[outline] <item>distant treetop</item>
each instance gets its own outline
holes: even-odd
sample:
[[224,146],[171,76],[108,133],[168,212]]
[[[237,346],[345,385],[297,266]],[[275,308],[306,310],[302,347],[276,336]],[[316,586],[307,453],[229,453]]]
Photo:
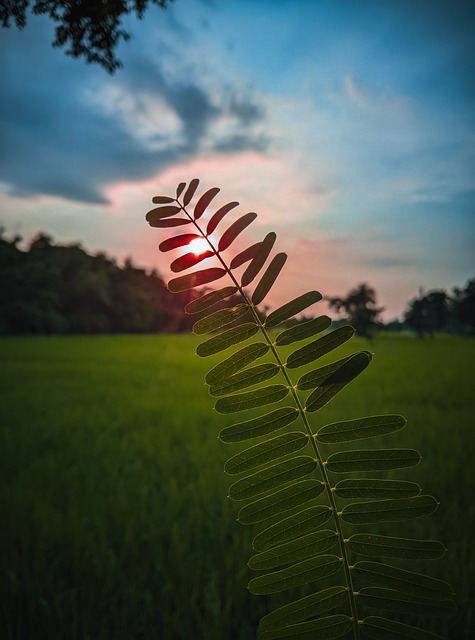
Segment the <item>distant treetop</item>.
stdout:
[[37,15],[46,14],[57,24],[55,31],[54,47],[67,47],[66,54],[76,58],[84,57],[87,63],[98,63],[110,73],[114,73],[122,64],[115,54],[115,50],[120,40],[130,40],[130,34],[121,27],[123,15],[135,13],[140,20],[143,16],[149,3],[157,5],[164,9],[174,0],[19,0],[15,1],[3,0],[0,3],[0,21],[3,27],[10,27],[13,22],[20,30],[26,26],[30,4],[32,13]]

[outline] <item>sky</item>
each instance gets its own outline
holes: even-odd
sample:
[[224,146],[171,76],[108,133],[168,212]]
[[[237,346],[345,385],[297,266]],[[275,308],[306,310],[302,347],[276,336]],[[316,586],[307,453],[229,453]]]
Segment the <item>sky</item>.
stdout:
[[80,242],[89,252],[104,251],[122,261],[129,255],[138,266],[157,269],[168,280],[170,254],[159,254],[158,244],[171,233],[149,227],[143,219],[155,194],[174,195],[177,183],[199,177],[201,191],[220,186],[216,207],[233,200],[241,202],[237,214],[255,211],[259,217],[231,248],[230,255],[263,238],[268,231],[277,231],[277,249],[290,255],[284,271],[266,301],[272,308],[314,288],[326,296],[343,295],[362,281],[374,286],[386,320],[401,316],[407,304],[418,292],[463,285],[475,272],[475,6],[466,0],[176,0],[166,11],[150,6],[142,22],[128,17],[125,24],[133,38],[117,50],[124,66],[112,77],[100,67],[65,56],[63,50],[51,48],[54,26],[46,17],[31,16],[25,30],[0,29],[0,223],[9,237],[19,233],[26,243],[40,230],[62,243]]

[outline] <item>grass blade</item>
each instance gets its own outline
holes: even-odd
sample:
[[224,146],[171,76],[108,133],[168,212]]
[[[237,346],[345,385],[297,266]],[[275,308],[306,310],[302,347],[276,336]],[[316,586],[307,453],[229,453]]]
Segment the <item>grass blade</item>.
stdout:
[[407,520],[424,516],[434,512],[437,508],[438,504],[433,496],[425,495],[411,498],[392,499],[351,504],[344,507],[341,517],[343,521],[353,524],[363,524]]
[[416,496],[420,493],[421,488],[417,483],[405,481],[380,479],[349,479],[338,482],[334,490],[336,495],[343,498],[391,498],[395,499],[402,498],[408,498]]
[[336,372],[332,374],[315,389],[307,399],[305,407],[308,412],[314,412],[320,409],[324,406],[348,384],[355,378],[368,366],[372,359],[372,356],[366,352],[360,352],[349,358]]
[[220,222],[224,217],[228,213],[240,204],[234,201],[226,204],[216,211],[211,218],[208,223],[206,231],[206,235],[209,236],[213,233]]
[[308,533],[318,529],[331,517],[332,512],[331,508],[325,505],[316,505],[284,519],[264,530],[255,537],[253,541],[253,547],[258,551],[263,551],[280,544],[297,538]]
[[281,570],[253,578],[249,583],[248,587],[251,593],[258,595],[265,595],[280,592],[316,581],[334,574],[342,565],[341,559],[334,555],[327,554],[307,559],[304,561]]
[[357,554],[369,557],[391,557],[407,559],[434,559],[442,557],[447,551],[441,542],[432,540],[418,540],[370,534],[355,534],[348,539],[347,543],[348,547]]
[[412,626],[375,616],[371,616],[364,619],[362,623],[362,630],[366,639],[373,640],[446,640],[438,635]]
[[246,369],[226,379],[219,384],[210,387],[209,392],[214,397],[218,397],[228,395],[240,390],[253,386],[274,377],[279,373],[280,369],[277,364],[269,363],[264,363]]
[[308,443],[308,436],[304,433],[299,431],[286,433],[246,449],[227,460],[224,467],[225,472],[232,475],[253,469],[266,463],[300,450]]
[[212,282],[221,278],[226,274],[226,270],[218,267],[213,267],[195,272],[170,280],[168,284],[168,288],[171,292],[176,293],[197,287]]
[[[275,489],[300,479],[314,471],[317,465],[316,461],[312,458],[308,456],[297,456],[280,463],[273,465],[240,480],[231,485],[229,492],[229,497],[234,500],[241,500],[255,497],[261,494]],[[271,498],[276,495],[274,493]]]
[[330,424],[323,427],[319,430],[316,439],[321,442],[330,444],[332,443],[347,442],[376,436],[380,436],[397,431],[405,427],[406,421],[402,416],[396,415],[383,415],[381,416],[373,416]]
[[250,568],[257,571],[268,570],[281,566],[297,562],[308,557],[324,553],[332,548],[337,544],[338,536],[336,532],[331,530],[324,530],[313,532],[304,536],[251,557],[248,563]]
[[258,332],[259,328],[255,323],[245,323],[227,330],[214,337],[213,337],[199,345],[196,350],[197,355],[204,357],[210,356],[248,339],[253,336]]
[[261,619],[259,629],[262,630],[272,629],[281,630],[288,625],[297,623],[303,620],[314,617],[333,609],[347,601],[348,598],[347,589],[341,586],[333,586],[317,592],[281,607],[268,614]]
[[193,326],[193,332],[197,335],[201,335],[215,331],[235,321],[244,315],[250,310],[247,304],[239,304],[230,308],[220,309],[197,321]]
[[253,212],[249,212],[234,222],[225,232],[220,239],[218,245],[218,251],[224,251],[232,244],[239,234],[243,231],[254,221],[257,216],[257,214]]
[[299,417],[299,412],[293,407],[283,407],[272,412],[247,421],[229,426],[221,431],[219,436],[222,441],[227,443],[243,441],[271,433],[280,429],[294,422]]
[[246,288],[254,279],[258,274],[264,265],[274,245],[276,238],[276,234],[273,231],[265,236],[264,240],[261,242],[257,252],[252,261],[243,274],[241,280],[241,285]]
[[[245,506],[239,511],[238,520],[243,524],[251,524],[262,521],[306,503],[320,495],[324,489],[324,484],[316,480],[302,480],[266,497],[260,499]],[[292,515],[291,521],[295,524],[295,517]]]
[[331,319],[326,316],[321,316],[308,321],[300,323],[284,331],[277,336],[276,341],[276,345],[281,346],[288,345],[305,339],[317,334],[327,329],[331,324]]
[[391,611],[421,615],[444,616],[451,615],[455,613],[457,609],[453,600],[438,601],[416,598],[412,595],[404,594],[394,590],[374,587],[367,587],[359,591],[357,598],[362,605],[380,610]]
[[374,449],[370,450],[357,450],[341,452],[333,454],[327,461],[326,465],[328,470],[337,473],[341,473],[357,471],[373,471],[394,469],[410,467],[417,465],[420,461],[421,457],[418,451],[411,449]]
[[307,364],[330,352],[351,338],[356,331],[348,325],[339,328],[293,352],[288,358],[286,364],[286,368],[296,368]]
[[196,220],[200,218],[203,214],[211,202],[216,196],[219,193],[220,189],[216,187],[214,187],[205,192],[200,198],[196,204],[194,210],[194,219]]
[[277,326],[286,320],[294,316],[322,299],[321,293],[314,291],[310,291],[300,296],[280,307],[267,316],[265,323],[265,326],[269,328]]
[[186,305],[185,312],[190,315],[199,313],[213,306],[222,300],[233,295],[237,292],[237,287],[229,286],[221,289],[212,291],[194,300]]
[[287,259],[287,255],[284,253],[278,253],[273,259],[264,273],[255,290],[252,296],[252,301],[254,305],[258,305],[263,301],[278,277]]
[[380,586],[395,590],[418,597],[440,601],[449,600],[453,594],[450,585],[438,579],[377,562],[363,561],[356,563],[352,568],[353,575],[362,581],[373,585]]

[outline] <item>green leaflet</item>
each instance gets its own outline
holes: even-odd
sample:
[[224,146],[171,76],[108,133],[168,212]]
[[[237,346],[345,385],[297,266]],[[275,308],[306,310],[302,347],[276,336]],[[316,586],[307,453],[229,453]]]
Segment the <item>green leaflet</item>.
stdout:
[[409,559],[433,559],[442,557],[446,551],[445,547],[438,541],[409,539],[378,535],[370,534],[355,534],[349,538],[346,542],[349,548],[357,554],[370,557],[391,557]]
[[420,517],[432,513],[437,509],[438,503],[432,496],[425,495],[409,498],[392,499],[377,501],[363,502],[347,505],[341,513],[342,519],[346,522],[354,524],[363,524],[404,520]]
[[241,232],[254,221],[257,216],[257,214],[253,212],[249,212],[240,218],[232,224],[222,236],[219,241],[218,246],[218,251],[220,252],[226,250],[234,241]]
[[332,530],[323,530],[321,531],[315,531],[311,533],[251,557],[248,563],[250,568],[257,571],[263,570],[267,570],[284,565],[297,562],[307,557],[323,553],[334,547],[337,543],[338,534]]
[[277,326],[286,320],[294,316],[322,299],[322,295],[317,291],[311,291],[296,298],[290,302],[280,307],[273,312],[266,318],[265,325],[268,328]]
[[356,563],[352,568],[353,575],[361,581],[374,585],[392,589],[426,599],[431,599],[439,601],[448,600],[452,597],[452,589],[447,583],[424,575],[390,566],[379,562],[362,561]]
[[151,210],[147,213],[145,217],[148,222],[153,222],[161,220],[175,215],[181,211],[181,208],[178,206],[163,206]]
[[213,306],[222,300],[236,293],[237,291],[237,287],[232,286],[230,287],[225,287],[219,290],[215,290],[200,297],[187,304],[185,308],[185,313],[192,315],[192,314],[199,313]]
[[277,492],[260,499],[245,506],[239,511],[238,520],[243,524],[250,524],[262,521],[305,503],[320,495],[324,489],[323,482],[316,480],[303,480],[287,487]]
[[371,616],[364,619],[362,625],[362,630],[365,638],[372,640],[400,640],[404,639],[411,640],[446,640],[440,636],[430,632],[426,631],[401,623],[374,616]]
[[269,349],[268,345],[261,342],[257,342],[246,346],[242,348],[217,365],[206,374],[205,381],[210,385],[217,385],[238,372],[242,369],[267,353]]
[[295,452],[303,448],[308,442],[308,436],[302,432],[289,432],[248,448],[232,457],[225,464],[224,470],[227,474],[236,474],[253,469],[266,463]]
[[312,558],[278,571],[260,576],[251,580],[248,586],[250,592],[259,595],[277,593],[285,590],[303,585],[323,578],[333,574],[341,567],[341,559],[334,555],[323,555]]
[[258,252],[262,244],[261,242],[258,242],[249,247],[238,254],[233,258],[230,264],[230,269],[232,270],[237,268],[241,266],[247,262],[253,259]]
[[254,279],[258,274],[264,265],[272,249],[276,239],[276,234],[272,232],[267,234],[263,241],[259,244],[258,250],[250,263],[244,272],[241,279],[241,285],[246,288]]
[[229,497],[235,500],[241,500],[254,497],[268,491],[273,490],[310,474],[316,467],[316,461],[312,458],[308,456],[297,456],[276,464],[244,478],[232,484],[229,490]]
[[244,369],[228,378],[219,384],[211,386],[209,390],[210,394],[214,397],[218,397],[231,394],[243,389],[250,387],[274,377],[279,373],[280,369],[276,364],[270,363],[264,363],[248,368]]
[[280,401],[288,395],[290,389],[286,386],[281,384],[275,384],[239,394],[235,394],[218,399],[215,405],[215,409],[220,413],[226,414],[240,411],[252,409],[274,403]]
[[205,192],[200,198],[196,204],[194,210],[194,219],[196,220],[200,218],[203,214],[208,206],[215,197],[219,193],[220,189],[216,187],[214,187]]
[[357,471],[373,471],[394,469],[415,466],[420,462],[420,455],[418,451],[410,449],[376,449],[372,450],[356,450],[337,453],[330,456],[326,463],[327,469],[333,472],[338,473]]
[[198,255],[190,252],[181,256],[171,263],[170,267],[173,272],[180,272],[187,269],[197,265],[204,260],[214,255],[214,252],[210,251],[206,251]]
[[307,399],[305,407],[308,412],[313,412],[319,410],[324,406],[338,393],[367,367],[371,361],[372,357],[365,352],[361,352],[352,356],[334,373],[321,383],[321,385],[314,390]]
[[[331,516],[332,512],[331,508],[325,505],[318,505],[306,509],[273,525],[259,533],[253,540],[253,548],[259,551],[263,551],[272,547],[299,537],[317,529],[323,525]],[[320,492],[315,495],[319,495]]]
[[278,253],[272,260],[268,267],[261,278],[252,296],[252,303],[255,305],[259,305],[265,298],[267,294],[272,287],[280,273],[287,259],[287,255],[284,253]]
[[279,346],[288,345],[298,341],[303,340],[319,333],[327,329],[331,324],[331,319],[327,316],[321,316],[305,322],[302,322],[284,331],[277,336],[275,343]]
[[290,625],[279,630],[275,630],[265,631],[259,636],[259,640],[325,640],[332,640],[346,634],[352,628],[352,621],[347,615],[334,615],[298,624]]
[[238,442],[268,434],[281,429],[295,421],[299,417],[299,413],[294,407],[285,407],[250,420],[232,425],[222,430],[219,437],[225,443]]
[[198,335],[209,333],[221,328],[237,320],[249,311],[248,305],[244,304],[240,304],[233,307],[218,310],[199,320],[193,325],[193,332]]
[[226,330],[221,333],[198,345],[196,352],[198,356],[205,357],[210,356],[248,339],[253,336],[258,332],[259,328],[255,323],[245,323],[233,328]]
[[181,235],[170,238],[160,243],[159,248],[160,251],[165,252],[187,245],[194,240],[203,238],[201,235],[195,234],[181,234]]
[[451,615],[457,611],[455,604],[452,600],[440,601],[433,601],[425,599],[417,598],[412,595],[404,594],[394,590],[374,587],[368,587],[363,589],[359,592],[357,597],[359,602],[365,606],[382,610],[392,611],[422,615],[444,616]]
[[345,342],[353,336],[355,331],[351,326],[343,326],[328,334],[308,344],[294,352],[288,358],[286,364],[286,368],[296,368],[302,366],[311,362],[328,353]]
[[[245,501],[237,517],[243,524],[264,523],[252,542],[256,552],[248,563],[253,570],[268,572],[252,579],[248,588],[255,593],[275,593],[322,580],[315,592],[285,605],[262,618],[259,639],[322,640],[351,635],[353,640],[366,637],[381,640],[427,640],[436,636],[416,628],[375,616],[363,617],[366,608],[407,614],[446,615],[454,612],[450,586],[438,580],[381,563],[381,558],[424,559],[440,557],[446,551],[440,542],[364,533],[348,536],[352,527],[405,520],[426,515],[438,508],[434,497],[423,495],[417,482],[366,477],[374,472],[415,466],[421,460],[418,451],[400,448],[336,451],[325,460],[319,448],[397,432],[405,426],[405,419],[398,415],[372,416],[337,422],[316,429],[312,413],[323,407],[367,367],[373,356],[366,349],[303,373],[295,383],[292,370],[311,363],[334,350],[353,336],[354,328],[345,325],[316,339],[312,338],[330,327],[330,319],[323,315],[285,328],[276,337],[267,331],[296,316],[323,298],[317,291],[306,292],[271,313],[262,325],[260,305],[276,282],[287,258],[284,252],[271,256],[276,238],[275,232],[225,260],[222,255],[257,216],[251,212],[232,221],[217,243],[210,238],[210,250],[197,256],[193,252],[175,257],[170,268],[176,274],[214,256],[221,265],[174,278],[169,284],[170,291],[183,292],[207,285],[226,275],[229,285],[214,291],[191,292],[185,311],[191,314],[221,307],[198,319],[193,328],[198,335],[217,332],[197,347],[197,355],[210,356],[235,347],[205,375],[218,411],[225,414],[245,410],[255,410],[251,419],[226,426],[219,435],[225,444],[259,438],[258,443],[239,451],[224,464],[226,473],[243,475],[229,487],[230,498]],[[192,216],[186,208],[195,197],[200,180],[194,178],[189,184],[179,183],[176,197],[154,196],[155,207],[146,216],[150,226],[165,229],[192,223],[194,233],[175,235],[159,243],[161,252],[185,246],[196,237],[208,239],[226,215],[238,206],[238,202],[227,203],[214,213],[204,230],[202,218],[219,191],[216,186],[197,198]],[[291,353],[284,364],[280,347],[306,340],[305,344]],[[327,577],[341,568],[341,586],[323,588]],[[342,479],[333,487],[326,473],[353,474],[363,471],[370,472]],[[352,553],[375,560],[349,564]],[[348,615],[320,616],[341,606]],[[251,297],[244,289],[261,274]],[[262,332],[260,340],[242,347],[241,343]],[[292,406],[275,408],[286,396]],[[291,431],[288,427],[300,418],[299,429]],[[223,302],[237,293],[241,301]],[[310,391],[303,407],[302,391]],[[268,362],[252,364],[265,355]],[[234,270],[244,266],[241,278]],[[276,376],[277,384],[266,383]]]
[[215,230],[218,225],[224,217],[228,213],[233,209],[239,205],[239,202],[233,201],[223,206],[215,212],[209,221],[206,230],[206,236],[210,236]]
[[275,629],[283,628],[288,625],[297,623],[312,617],[317,616],[330,610],[346,602],[348,597],[346,588],[341,586],[337,586],[327,588],[300,599],[287,605],[285,605],[263,617],[260,623],[260,630]]
[[214,267],[195,272],[170,280],[168,284],[169,290],[174,293],[178,293],[205,284],[207,284],[223,277],[227,272],[223,269],[218,267]]
[[384,435],[401,429],[406,425],[406,421],[402,416],[396,415],[388,415],[384,416],[374,416],[353,420],[344,421],[330,424],[321,428],[316,437],[317,441],[325,443],[332,443],[347,442],[371,437]]
[[199,183],[199,179],[195,178],[190,181],[190,182],[188,187],[184,194],[183,199],[183,205],[186,207],[189,203],[193,197],[198,187]]
[[[298,379],[297,384],[298,390],[307,390],[316,388],[332,374],[336,372],[343,364],[349,360],[352,356],[348,356],[344,358],[327,365],[320,367],[305,374]],[[357,352],[360,353],[366,353],[372,355],[368,352]]]
[[397,480],[373,479],[349,479],[338,482],[335,488],[335,495],[344,498],[406,498],[416,496],[420,493],[421,488],[417,483]]

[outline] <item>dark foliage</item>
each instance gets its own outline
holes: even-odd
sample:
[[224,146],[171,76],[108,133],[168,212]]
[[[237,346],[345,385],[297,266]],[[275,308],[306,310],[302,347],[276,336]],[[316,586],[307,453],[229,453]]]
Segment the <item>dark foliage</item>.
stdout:
[[45,234],[37,234],[26,252],[18,248],[19,238],[11,240],[0,238],[0,333],[8,334],[31,333],[125,333],[148,332],[177,332],[190,330],[191,320],[182,313],[183,305],[190,301],[192,295],[187,292],[177,296],[169,293],[161,277],[155,272],[148,272],[133,265],[130,259],[121,267],[103,253],[91,256],[79,244],[63,245],[54,244],[53,240]]
[[9,27],[13,22],[20,29],[26,25],[29,6],[34,14],[46,14],[56,23],[54,47],[67,47],[66,54],[76,58],[83,56],[88,63],[94,62],[102,65],[110,74],[123,65],[115,55],[115,50],[121,40],[130,40],[130,34],[121,27],[123,16],[134,12],[138,18],[142,18],[149,4],[155,4],[165,9],[171,0],[16,0],[1,0],[0,5],[0,21],[3,27]]

